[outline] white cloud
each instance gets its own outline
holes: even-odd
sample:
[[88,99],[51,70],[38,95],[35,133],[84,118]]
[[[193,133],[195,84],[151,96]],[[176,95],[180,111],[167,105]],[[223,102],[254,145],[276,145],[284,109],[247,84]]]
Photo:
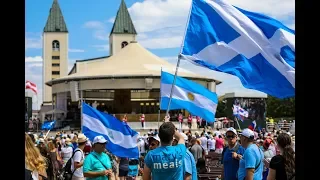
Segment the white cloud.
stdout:
[[294,30],[295,30],[295,23],[292,24],[288,26],[288,27]]
[[106,29],[106,27],[107,27],[105,23],[100,21],[88,21],[90,22],[86,22],[84,25],[85,28],[92,29],[93,31],[93,36],[95,39],[102,40],[108,40],[109,34]]
[[85,52],[85,50],[79,49],[69,49],[69,52],[75,52],[73,53],[81,52]]
[[[37,110],[38,109],[39,109],[42,102],[42,58],[39,56],[36,56],[32,57],[25,57],[25,80],[28,80],[36,84],[37,85],[38,93],[38,94],[33,97],[33,109]],[[28,90],[25,91],[30,91],[32,94],[33,92],[29,90]],[[37,99],[38,97],[38,101],[37,103]]]
[[173,48],[178,47],[180,46],[182,42],[182,38],[183,30],[182,26],[174,26],[172,27],[167,27],[153,31],[149,32],[146,32],[142,33],[142,37],[139,33],[138,39],[139,43],[140,43],[145,47],[150,49],[154,49]]
[[[41,104],[42,104],[43,99],[42,96],[43,87],[42,76],[42,69],[43,63],[42,65],[42,60],[41,56],[32,56],[34,57],[28,56],[30,57],[25,57],[25,80],[28,80],[36,84],[37,86],[38,92],[37,96],[34,96],[33,103],[33,109],[39,109]],[[68,64],[68,72],[70,71],[72,67],[76,60],[76,58],[71,58],[73,59],[69,59]],[[30,90],[26,90],[27,91],[31,91],[29,92],[34,93]],[[35,98],[38,98],[38,102],[37,104],[37,99]]]
[[93,47],[97,48],[97,51],[104,51],[109,52],[109,44],[105,44],[107,45],[93,45]]
[[105,40],[105,41],[109,39],[109,35],[107,31],[105,30],[95,30],[93,34],[93,37],[99,40]]
[[42,62],[42,57],[40,56],[35,56],[33,57],[25,57],[25,62],[27,63]]
[[111,18],[106,22],[112,23],[113,24],[115,20],[115,17]]
[[41,49],[42,47],[42,36],[40,34],[36,33],[28,33],[27,31],[25,38],[25,50],[30,49]]
[[84,26],[85,28],[96,29],[103,29],[105,26],[102,22],[98,21],[89,21],[85,23]]
[[[191,0],[146,0],[146,1],[134,3],[129,9],[129,11],[139,35],[139,42],[148,48],[154,49],[159,48],[159,49],[163,48],[178,47],[181,45],[186,22],[191,3]],[[295,4],[294,0],[285,0],[281,1],[277,0],[229,0],[230,3],[241,8],[251,11],[260,12],[271,16],[285,23],[292,23],[292,19],[294,20],[295,16],[294,14]],[[154,35],[154,31],[168,28],[169,27],[175,27],[170,30],[177,30],[168,37],[166,33]],[[291,22],[286,22],[289,16]],[[143,37],[140,36],[141,32]]]

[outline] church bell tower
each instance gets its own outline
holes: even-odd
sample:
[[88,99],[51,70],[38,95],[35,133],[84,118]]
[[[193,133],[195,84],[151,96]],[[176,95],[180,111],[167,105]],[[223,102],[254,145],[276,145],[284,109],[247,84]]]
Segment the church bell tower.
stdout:
[[67,76],[68,66],[68,30],[58,2],[58,0],[54,0],[51,8],[49,14],[43,33],[43,93],[43,103],[49,106],[52,102],[52,88],[46,85],[45,83],[56,78],[61,78],[59,77]]
[[136,41],[137,32],[136,31],[131,18],[124,0],[121,0],[120,8],[119,9],[116,16],[111,32],[109,38],[109,42],[110,54],[111,56],[115,54],[130,43],[132,41]]

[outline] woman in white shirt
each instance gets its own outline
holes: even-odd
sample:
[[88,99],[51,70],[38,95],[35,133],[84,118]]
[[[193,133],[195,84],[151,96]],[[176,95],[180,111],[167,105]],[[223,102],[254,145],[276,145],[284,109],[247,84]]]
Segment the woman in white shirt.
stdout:
[[210,152],[214,152],[215,151],[215,147],[216,141],[213,137],[214,136],[210,135],[208,141],[208,148]]
[[72,156],[73,150],[71,140],[68,138],[66,138],[65,143],[65,147],[61,148],[61,154],[63,161],[63,168],[67,162]]

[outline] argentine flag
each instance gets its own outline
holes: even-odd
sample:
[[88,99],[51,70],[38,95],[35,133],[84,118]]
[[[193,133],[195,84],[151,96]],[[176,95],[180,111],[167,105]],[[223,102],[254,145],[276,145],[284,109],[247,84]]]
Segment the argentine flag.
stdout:
[[112,116],[97,110],[85,103],[82,104],[83,112],[83,133],[93,142],[94,137],[100,135],[104,136],[108,141],[106,148],[113,154],[119,157],[134,158],[139,158],[139,153],[137,145],[137,141],[138,133],[132,129],[126,124]]
[[[211,123],[215,121],[215,115],[218,102],[218,98],[216,93],[210,91],[201,85],[194,82],[178,76],[176,78],[176,82],[173,88],[172,98],[170,106],[170,110],[175,109],[185,109],[193,115],[198,116],[204,119],[208,122]],[[170,97],[170,94],[174,78],[174,75],[162,71],[161,73],[160,96],[161,94],[160,107],[161,110],[167,110],[168,105]]]
[[227,73],[238,77],[245,88],[257,90],[279,98],[291,97],[295,95],[295,32],[278,21],[262,14],[251,12],[235,7],[223,0],[192,0],[192,5],[187,27],[185,34],[182,51],[181,55],[195,64],[213,70]]

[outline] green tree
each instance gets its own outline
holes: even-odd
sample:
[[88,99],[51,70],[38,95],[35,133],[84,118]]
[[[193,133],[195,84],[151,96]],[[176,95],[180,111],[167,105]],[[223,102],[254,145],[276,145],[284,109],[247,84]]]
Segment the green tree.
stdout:
[[217,118],[222,117],[226,117],[227,115],[226,110],[226,106],[225,102],[221,101],[219,101],[218,104],[215,116]]
[[279,118],[284,117],[295,117],[295,98],[289,98],[281,99],[270,96],[268,96],[267,101],[267,117]]

